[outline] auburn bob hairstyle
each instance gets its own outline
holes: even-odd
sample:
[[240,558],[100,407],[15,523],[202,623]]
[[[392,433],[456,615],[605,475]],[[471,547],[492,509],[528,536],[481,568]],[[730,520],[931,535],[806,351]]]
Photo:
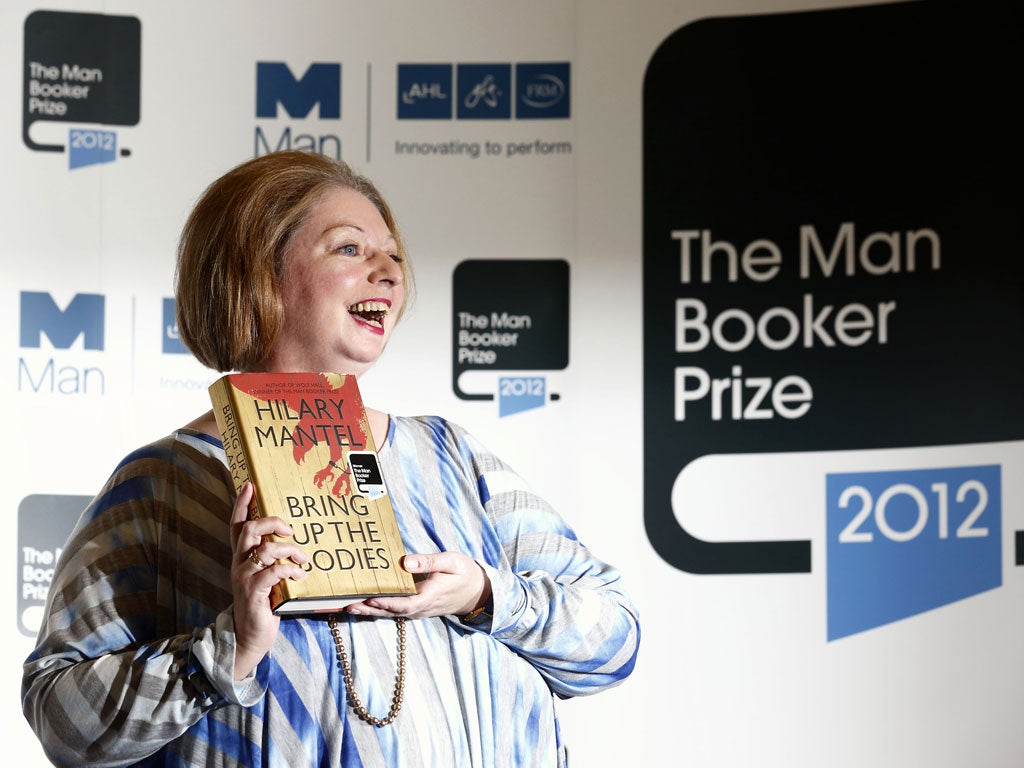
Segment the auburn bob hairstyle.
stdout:
[[202,364],[221,372],[251,370],[269,355],[283,323],[283,305],[280,292],[286,251],[293,236],[329,189],[352,189],[366,196],[380,213],[396,240],[407,298],[403,308],[411,297],[412,285],[404,245],[391,209],[374,184],[344,163],[312,152],[282,151],[258,157],[238,165],[208,187],[197,202],[183,228],[178,248],[175,287],[178,330],[182,341]]

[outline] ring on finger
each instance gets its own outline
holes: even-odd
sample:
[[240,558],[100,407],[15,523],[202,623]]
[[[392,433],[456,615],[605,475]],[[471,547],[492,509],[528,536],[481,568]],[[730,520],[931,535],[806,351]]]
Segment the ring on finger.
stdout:
[[260,570],[270,567],[261,560],[256,551],[256,547],[250,549],[247,556],[249,560],[255,564]]

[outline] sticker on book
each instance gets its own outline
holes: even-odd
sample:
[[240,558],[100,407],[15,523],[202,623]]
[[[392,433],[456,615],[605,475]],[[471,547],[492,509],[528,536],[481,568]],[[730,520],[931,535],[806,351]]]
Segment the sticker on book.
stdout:
[[358,490],[372,500],[384,496],[387,492],[376,454],[370,451],[350,451],[347,455],[348,464],[356,486]]

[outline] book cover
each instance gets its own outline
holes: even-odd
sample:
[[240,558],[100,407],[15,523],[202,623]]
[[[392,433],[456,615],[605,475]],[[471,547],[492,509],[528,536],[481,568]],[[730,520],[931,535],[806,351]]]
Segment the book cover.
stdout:
[[208,388],[236,492],[250,479],[255,489],[249,515],[281,517],[293,527],[295,540],[309,554],[308,577],[300,581],[282,580],[271,593],[275,614],[333,611],[370,596],[415,595],[413,576],[401,568],[400,561],[405,552],[355,376],[320,372],[290,373],[241,373],[224,375]]

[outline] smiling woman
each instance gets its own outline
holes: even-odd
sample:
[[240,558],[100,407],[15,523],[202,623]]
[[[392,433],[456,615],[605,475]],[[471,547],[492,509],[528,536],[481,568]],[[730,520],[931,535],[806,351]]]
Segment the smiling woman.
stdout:
[[400,253],[398,241],[376,207],[363,194],[352,189],[336,188],[327,190],[285,248],[281,297],[284,321],[270,353],[256,365],[259,370],[292,370],[343,371],[360,375],[381,355],[404,303],[405,258]]
[[[392,240],[393,256],[399,265],[406,302],[392,314],[397,322],[412,292],[412,278],[399,229],[387,202],[370,180],[344,165],[317,154],[300,152],[282,152],[265,155],[237,167],[211,185],[197,203],[184,228],[179,246],[177,300],[179,331],[200,362],[219,371],[252,369],[262,363],[274,345],[284,319],[283,290],[286,265],[297,241],[302,241],[308,250],[315,240],[329,236],[331,224],[343,224],[347,211],[331,206],[332,197],[342,196],[363,203],[361,213],[368,214],[366,203],[373,208]],[[356,243],[341,243],[356,251]]]
[[[595,557],[561,518],[504,463],[458,425],[436,416],[403,417],[366,409],[407,554],[401,567],[417,576],[417,594],[354,602],[343,614],[278,617],[270,608],[270,590],[282,580],[304,578],[308,561],[287,523],[275,517],[248,520],[249,484],[236,496],[212,410],[124,459],[81,518],[56,568],[37,648],[24,663],[23,710],[52,761],[57,765],[418,766],[563,766],[566,762],[555,710],[556,699],[597,692],[622,682],[633,670],[639,641],[638,617],[615,568]],[[201,362],[222,371],[324,371],[360,375],[378,359],[407,302],[411,281],[407,255],[392,212],[373,184],[344,165],[314,154],[282,152],[243,163],[206,189],[184,228],[179,248],[177,295],[181,338]]]

